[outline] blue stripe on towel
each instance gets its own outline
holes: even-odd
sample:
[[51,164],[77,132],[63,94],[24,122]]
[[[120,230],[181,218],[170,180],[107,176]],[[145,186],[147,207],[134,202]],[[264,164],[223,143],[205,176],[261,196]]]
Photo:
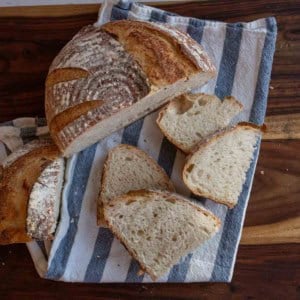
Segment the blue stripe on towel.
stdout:
[[174,162],[176,157],[176,154],[177,150],[175,146],[164,137],[162,141],[159,155],[158,159],[158,163],[165,171],[169,177],[171,176]]
[[184,282],[188,271],[189,270],[190,262],[192,257],[192,253],[189,253],[188,255],[184,257],[181,261],[172,268],[168,276],[168,282]]
[[266,110],[267,102],[268,90],[267,88],[269,85],[271,74],[272,64],[276,41],[276,37],[277,27],[275,18],[266,18],[267,27],[268,31],[266,35],[260,64],[258,78],[256,87],[254,100],[249,120],[260,125],[263,123],[264,118]]
[[132,3],[130,3],[127,1],[119,1],[119,3],[112,8],[110,20],[113,21],[125,19],[127,19],[129,11],[132,5]]
[[96,144],[79,153],[77,159],[70,188],[68,195],[67,202],[67,207],[70,218],[70,222],[69,226],[65,235],[61,240],[59,245],[54,255],[45,278],[58,279],[64,274],[77,231],[79,217],[81,209],[83,199],[88,181],[89,176],[95,154],[96,148]]
[[203,32],[205,25],[205,21],[192,18],[190,19],[189,20],[189,24],[187,29],[187,33],[196,41],[201,44],[203,33]]
[[231,26],[227,26],[226,30],[226,34],[224,42],[223,50],[218,76],[215,89],[215,93],[221,100],[226,96],[230,96],[232,89],[234,81],[235,72],[239,54],[240,46],[242,35],[242,31],[243,29],[240,23],[235,24],[231,24]]
[[137,146],[141,130],[143,125],[144,119],[140,119],[131,124],[126,127],[125,128],[123,132],[121,144],[128,144],[133,146]]
[[143,274],[139,276],[138,273],[140,269],[139,263],[136,260],[132,259],[130,264],[129,268],[125,282],[132,282],[136,283],[141,282],[143,281],[144,275]]
[[85,282],[100,282],[100,279],[101,280],[106,263],[107,259],[108,259],[111,247],[114,237],[110,230],[106,228],[100,228],[98,232],[98,235],[95,244],[93,253],[92,258],[91,258],[86,271],[84,279]]

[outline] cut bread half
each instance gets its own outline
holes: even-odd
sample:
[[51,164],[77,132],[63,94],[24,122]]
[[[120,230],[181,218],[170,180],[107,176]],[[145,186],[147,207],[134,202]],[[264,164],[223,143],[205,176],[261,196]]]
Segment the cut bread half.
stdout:
[[232,118],[242,111],[243,105],[232,96],[223,98],[223,101],[213,95],[202,94],[185,94],[178,97],[173,100],[160,111],[158,116],[157,123],[164,135],[176,146],[186,153],[190,153],[197,144],[208,136],[228,126],[231,122]]
[[183,180],[187,186],[194,194],[208,198],[219,203],[227,205],[230,209],[236,205],[244,183],[246,179],[246,173],[249,168],[259,139],[262,133],[262,128],[254,124],[242,122],[233,127],[220,132],[210,137],[205,141],[199,144],[197,149],[189,156],[183,170]]
[[168,25],[128,20],[105,23],[102,27],[86,26],[64,47],[54,60],[50,68],[46,83],[45,112],[51,136],[62,152],[64,156],[68,156],[81,150],[160,107],[174,97],[202,85],[215,76],[216,70],[208,56],[199,44],[187,35]]
[[102,177],[100,196],[98,200],[98,215],[97,219],[98,225],[105,225],[103,217],[103,205],[107,204],[114,198],[133,190],[148,189],[153,189],[174,191],[174,187],[170,179],[163,169],[158,165],[156,161],[143,151],[133,146],[122,144],[110,150],[104,165]]
[[53,239],[58,219],[60,207],[61,193],[63,185],[64,171],[64,158],[58,158],[47,166],[42,172],[33,186],[28,203],[27,216],[27,231],[28,235],[35,239],[42,240],[49,240]]
[[154,281],[169,271],[172,266],[178,262],[180,258],[197,248],[216,233],[220,226],[220,220],[210,212],[193,204],[188,200],[174,193],[158,191],[140,190],[141,191],[130,192],[114,199],[104,208],[104,215],[109,227],[116,236],[124,245],[128,251],[139,263],[142,269],[150,275]]
[[2,164],[2,169],[0,177],[0,244],[21,243],[29,242],[31,240],[31,236],[27,234],[26,226],[27,210],[28,200],[33,186],[43,170],[53,161],[59,157],[60,153],[57,147],[49,141],[34,141],[23,146],[8,156]]

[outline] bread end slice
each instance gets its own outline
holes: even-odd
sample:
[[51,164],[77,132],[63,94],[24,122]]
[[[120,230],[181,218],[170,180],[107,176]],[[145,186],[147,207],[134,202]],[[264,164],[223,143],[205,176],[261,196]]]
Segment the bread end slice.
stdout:
[[35,239],[42,240],[52,240],[54,236],[55,231],[59,214],[60,203],[62,187],[63,187],[64,167],[64,158],[58,158],[45,168],[33,186],[29,199],[27,213],[27,234]]
[[204,141],[198,145],[197,149],[189,156],[183,170],[183,180],[187,187],[196,195],[202,196],[232,208],[236,205],[244,183],[246,179],[246,173],[250,166],[257,143],[262,133],[263,128],[251,123],[242,122],[235,126],[217,133],[209,137]]
[[26,228],[27,208],[29,196],[33,186],[43,170],[52,162],[60,156],[60,153],[57,147],[49,141],[35,141],[27,144],[18,149],[9,156],[7,158],[3,163],[0,185],[0,244],[23,243],[31,241],[31,238],[28,234]]
[[171,269],[173,265],[178,262],[180,258],[192,251],[214,235],[220,229],[220,220],[210,212],[193,204],[183,197],[176,194],[164,191],[146,190],[141,190],[128,193],[116,198],[106,205],[104,209],[104,217],[109,227],[116,236],[124,245],[128,251],[139,263],[142,269],[150,275],[152,280],[156,280]]

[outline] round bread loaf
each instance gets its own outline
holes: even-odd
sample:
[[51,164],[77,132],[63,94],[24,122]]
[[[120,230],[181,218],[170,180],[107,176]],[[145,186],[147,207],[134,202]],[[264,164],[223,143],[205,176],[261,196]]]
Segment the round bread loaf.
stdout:
[[46,115],[51,135],[65,157],[77,152],[106,136],[140,118],[164,104],[172,98],[189,90],[202,85],[215,75],[215,69],[209,58],[200,45],[187,35],[174,28],[164,24],[124,20],[105,24],[101,27],[88,26],[83,28],[61,51],[51,65],[46,82],[46,99],[45,103]]

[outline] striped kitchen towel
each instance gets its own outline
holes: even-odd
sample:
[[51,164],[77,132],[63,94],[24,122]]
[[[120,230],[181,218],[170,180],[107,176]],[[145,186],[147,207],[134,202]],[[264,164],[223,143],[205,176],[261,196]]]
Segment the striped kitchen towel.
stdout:
[[[108,150],[120,143],[135,145],[149,153],[166,171],[173,181],[178,192],[183,195],[191,196],[181,179],[181,170],[185,159],[184,155],[165,139],[155,123],[157,111],[115,133],[69,159],[66,174],[66,183],[64,187],[60,222],[53,242],[30,242],[28,246],[37,270],[42,277],[55,280],[78,282],[151,282],[148,275],[137,275],[138,265],[108,229],[96,227],[96,201],[100,186],[102,166]],[[108,1],[102,6],[96,26],[112,20],[128,19],[166,22],[187,32],[198,42],[202,44],[213,60],[218,70],[218,76],[197,91],[215,94],[222,99],[225,95],[233,95],[243,103],[245,109],[236,121],[242,120],[262,124],[265,115],[271,70],[277,31],[275,18],[260,19],[249,23],[227,23],[182,17],[151,7],[129,1]],[[219,233],[197,250],[183,258],[159,282],[199,282],[216,281],[227,282],[231,280],[235,261],[259,150],[258,146],[237,205],[234,209],[230,210],[207,199],[196,199],[220,218],[223,225]],[[47,132],[44,121],[40,119],[22,118],[3,124],[0,128],[0,160],[20,145]]]

